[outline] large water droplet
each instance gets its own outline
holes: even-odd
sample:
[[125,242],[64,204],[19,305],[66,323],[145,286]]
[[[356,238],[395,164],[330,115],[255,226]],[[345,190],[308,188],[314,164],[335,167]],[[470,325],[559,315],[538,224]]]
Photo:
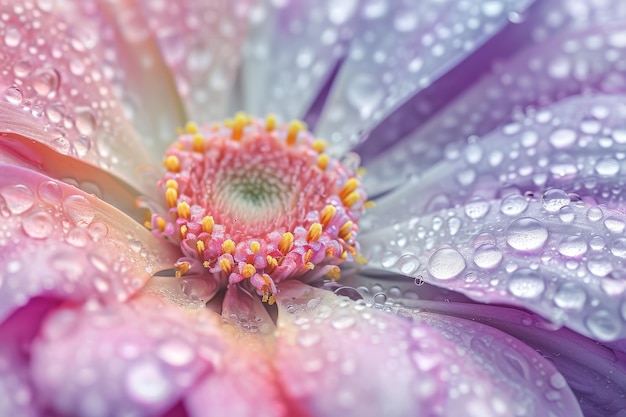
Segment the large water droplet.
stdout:
[[211,284],[204,279],[189,278],[182,280],[181,284],[181,288],[183,292],[190,300],[195,301],[206,302],[210,300],[213,296],[217,288],[215,284],[211,280]]
[[578,236],[569,236],[562,239],[558,246],[559,253],[565,256],[570,257],[579,257],[586,253],[588,248],[586,241],[582,237]]
[[433,277],[444,280],[455,278],[465,269],[466,265],[463,257],[457,250],[450,248],[442,248],[433,253],[428,262],[428,270]]
[[577,132],[571,129],[561,128],[563,129],[558,129],[553,132],[552,133],[549,138],[549,142],[556,148],[561,149],[570,147],[575,142],[577,138]]
[[565,191],[557,189],[553,189],[547,191],[543,194],[542,201],[543,206],[546,211],[553,212],[557,212],[563,207],[570,203],[570,197]]
[[412,276],[417,270],[420,264],[419,260],[415,256],[410,254],[402,255],[398,260],[396,265],[401,273],[408,276]]
[[517,270],[513,273],[508,282],[508,289],[513,295],[519,298],[530,299],[539,297],[543,292],[545,288],[545,283],[537,273],[537,272],[527,268],[524,268]]
[[500,210],[503,214],[510,216],[516,216],[522,213],[527,209],[528,205],[528,200],[524,196],[520,195],[512,195],[508,196],[501,201]]
[[491,269],[495,268],[499,265],[503,258],[502,254],[498,247],[492,244],[483,244],[477,248],[474,254],[474,261],[477,266],[483,269]]
[[14,105],[19,105],[22,103],[23,97],[22,91],[19,88],[15,87],[10,87],[5,90],[4,95],[5,100],[10,103]]
[[44,201],[53,205],[55,205],[61,201],[63,194],[62,190],[58,183],[54,181],[45,181],[40,184],[37,189],[38,196]]
[[561,308],[574,311],[580,311],[584,306],[587,298],[587,294],[581,286],[572,282],[567,282],[562,284],[554,296],[553,300],[556,305]]
[[587,317],[586,324],[591,333],[598,339],[607,341],[615,339],[621,332],[621,324],[617,318],[612,315],[608,310],[596,310]]
[[33,75],[31,83],[33,88],[38,95],[45,97],[51,97],[55,95],[59,87],[60,82],[60,78],[59,74],[55,69],[49,68],[43,68],[43,69],[36,71]]
[[613,158],[608,157],[597,161],[594,168],[596,173],[602,176],[607,177],[611,177],[617,175],[620,171],[621,167],[619,162]]
[[83,135],[88,136],[92,134],[95,128],[96,122],[96,118],[91,109],[87,107],[81,107],[76,109],[76,117],[75,124],[78,131],[80,133]]
[[54,228],[54,221],[51,215],[44,211],[36,211],[25,216],[22,222],[22,227],[25,233],[29,236],[36,239],[44,239],[50,236]]
[[87,225],[91,223],[95,216],[95,212],[91,204],[87,199],[87,198],[81,195],[73,195],[66,198],[63,202],[63,207],[67,215],[72,222],[77,225]]
[[490,206],[487,201],[480,197],[476,197],[466,204],[464,209],[465,213],[469,218],[474,219],[479,219],[484,217],[488,213]]
[[5,199],[8,209],[14,214],[20,214],[26,211],[32,207],[34,203],[34,196],[30,188],[24,185],[16,185],[12,186],[8,186],[0,190],[0,195]]
[[511,223],[507,229],[506,238],[508,244],[513,248],[519,251],[535,251],[542,248],[548,238],[548,230],[537,219],[527,217],[518,219]]

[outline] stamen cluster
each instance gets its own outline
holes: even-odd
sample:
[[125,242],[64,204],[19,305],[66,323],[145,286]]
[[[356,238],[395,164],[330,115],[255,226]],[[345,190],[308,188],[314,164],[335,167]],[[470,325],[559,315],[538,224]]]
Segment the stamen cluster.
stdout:
[[355,239],[358,229],[358,220],[364,209],[366,196],[358,178],[358,174],[325,154],[325,141],[314,138],[301,121],[278,125],[273,115],[264,119],[254,119],[244,114],[237,114],[235,118],[220,124],[198,126],[192,122],[188,124],[167,152],[163,162],[168,172],[158,183],[169,209],[169,216],[151,215],[150,226],[155,234],[177,241],[183,253],[177,264],[179,276],[186,274],[205,275],[217,280],[222,286],[247,282],[270,305],[275,301],[276,283],[293,278],[309,281],[325,276],[338,280],[340,273],[338,265],[345,260],[359,260],[358,245]]

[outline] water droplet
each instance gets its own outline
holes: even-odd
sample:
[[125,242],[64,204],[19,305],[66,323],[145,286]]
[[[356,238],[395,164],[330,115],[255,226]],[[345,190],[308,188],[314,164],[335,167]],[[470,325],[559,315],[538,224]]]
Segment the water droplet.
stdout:
[[217,285],[211,280],[211,284],[205,279],[188,278],[181,281],[181,288],[183,292],[190,300],[195,301],[206,302],[212,298],[215,293],[217,289]]
[[56,93],[59,87],[60,77],[57,71],[51,68],[44,68],[34,72],[31,83],[33,88],[37,94],[43,97],[53,97]]
[[616,175],[620,172],[621,168],[619,162],[613,158],[608,157],[597,161],[594,168],[596,173],[602,176],[607,177],[611,177]]
[[97,253],[92,253],[88,255],[88,258],[92,265],[99,271],[104,273],[108,272],[108,265],[109,261],[104,257]]
[[482,218],[488,213],[490,207],[488,202],[484,199],[480,197],[476,197],[466,204],[464,209],[466,216],[474,220]]
[[143,403],[161,403],[167,399],[172,393],[172,387],[168,377],[163,372],[159,365],[150,359],[145,359],[132,365],[128,370],[125,381],[125,386],[129,397],[138,402]]
[[597,310],[589,315],[586,320],[586,325],[591,332],[597,339],[607,341],[613,340],[621,333],[621,324],[608,310]]
[[0,194],[4,199],[9,210],[14,214],[20,214],[30,209],[34,204],[34,196],[30,188],[24,185],[15,185],[13,186],[8,186],[0,190]]
[[587,298],[587,294],[581,286],[572,282],[566,282],[561,285],[555,295],[553,300],[556,306],[567,310],[580,311],[584,306]]
[[297,337],[297,340],[300,345],[304,347],[311,347],[317,345],[321,340],[321,335],[317,332],[309,330],[307,332],[306,330],[299,333]]
[[550,377],[549,381],[553,388],[558,389],[563,389],[567,387],[567,382],[562,374],[558,372],[556,372]]
[[559,211],[559,217],[562,222],[567,223],[571,223],[575,218],[575,214],[573,209],[569,206],[563,206]]
[[465,269],[466,265],[463,257],[457,250],[450,248],[442,248],[433,253],[428,262],[428,270],[433,277],[444,280],[455,278]]
[[590,239],[589,244],[589,245],[592,249],[597,251],[602,250],[605,246],[605,242],[603,238],[599,236],[595,236]]
[[523,268],[515,271],[510,278],[508,282],[508,290],[515,296],[519,298],[530,299],[539,297],[545,289],[545,283],[537,273],[537,272],[527,268]]
[[587,210],[587,217],[589,220],[594,222],[599,220],[602,219],[603,215],[601,208],[597,207],[592,207]]
[[548,239],[548,230],[537,220],[533,218],[525,217],[516,220],[510,224],[507,230],[506,237],[507,243],[513,248],[519,251],[535,251],[542,248]]
[[569,236],[562,239],[558,246],[558,250],[561,255],[568,257],[579,257],[586,253],[588,248],[587,244],[583,238],[579,236]]
[[368,74],[358,74],[353,77],[349,83],[346,96],[349,103],[360,112],[360,117],[363,119],[369,118],[383,100],[384,96],[384,92],[378,81]]
[[401,256],[398,260],[396,265],[401,273],[408,276],[412,276],[416,272],[419,267],[420,263],[418,259],[413,255],[408,254]]
[[327,11],[330,22],[337,25],[341,25],[347,22],[352,16],[357,9],[358,1],[356,0],[344,0],[339,2],[331,1],[327,3],[328,6]]
[[504,6],[502,2],[493,0],[495,1],[487,1],[483,3],[481,9],[485,16],[490,17],[495,17],[501,14],[504,10]]
[[566,129],[564,128],[553,131],[549,138],[549,142],[557,149],[562,149],[567,148],[574,144],[577,138],[577,132],[571,129]]
[[363,5],[361,11],[363,15],[366,19],[374,19],[379,18],[385,15],[389,8],[389,4],[387,0],[369,0]]
[[624,231],[626,225],[623,220],[620,219],[616,217],[611,216],[611,217],[606,218],[603,223],[604,225],[611,233],[620,234]]
[[553,189],[547,191],[543,194],[542,201],[543,206],[546,211],[551,212],[557,212],[563,207],[570,203],[570,197],[565,191],[557,189]]
[[63,194],[62,190],[58,183],[54,181],[45,181],[40,184],[37,189],[38,196],[44,201],[53,205],[55,205],[61,201]]
[[47,12],[54,10],[57,4],[57,0],[37,0],[36,3],[40,10]]
[[195,353],[188,343],[179,339],[173,339],[162,342],[157,349],[157,356],[164,361],[164,362],[173,366],[184,366],[189,364],[195,359]]
[[108,226],[101,222],[93,222],[87,227],[87,232],[93,241],[96,242],[100,241],[108,235]]
[[19,28],[12,26],[8,26],[5,28],[4,39],[5,44],[9,47],[15,47],[19,45],[21,41],[22,37]]
[[503,199],[500,206],[500,211],[504,214],[508,216],[516,216],[522,213],[527,209],[528,205],[528,200],[524,196],[520,195],[511,195]]
[[499,265],[503,258],[502,254],[498,247],[492,244],[483,244],[477,248],[474,254],[474,261],[477,266],[483,269],[491,269],[495,268]]
[[356,324],[356,320],[354,316],[349,314],[345,314],[334,318],[331,321],[331,326],[336,329],[341,330],[348,329]]
[[22,222],[22,227],[25,233],[29,236],[36,239],[44,239],[50,236],[54,229],[54,221],[51,215],[44,211],[37,211],[27,215]]
[[95,128],[96,124],[96,118],[93,112],[90,108],[86,107],[80,107],[76,109],[76,117],[75,124],[77,129],[79,133],[83,135],[88,136],[92,134]]
[[21,104],[23,99],[23,95],[20,89],[16,87],[10,87],[5,90],[4,96],[7,102],[8,102],[14,105],[19,105]]
[[85,247],[89,239],[87,233],[84,229],[80,228],[74,228],[69,230],[65,236],[65,241],[72,246],[79,248]]
[[410,32],[416,29],[419,23],[419,19],[417,14],[411,10],[399,10],[396,14],[393,23],[395,29],[399,32]]
[[589,257],[587,264],[587,269],[594,275],[600,277],[605,277],[613,271],[613,266],[611,262],[602,255],[595,255]]
[[95,216],[95,212],[91,204],[87,199],[87,198],[81,195],[73,195],[67,197],[63,202],[63,207],[70,221],[77,225],[87,225],[91,223]]

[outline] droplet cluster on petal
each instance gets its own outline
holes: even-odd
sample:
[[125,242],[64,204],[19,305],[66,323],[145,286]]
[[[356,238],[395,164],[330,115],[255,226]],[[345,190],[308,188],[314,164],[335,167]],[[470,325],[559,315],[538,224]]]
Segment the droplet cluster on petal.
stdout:
[[164,236],[180,244],[183,255],[178,263],[178,274],[193,274],[210,276],[222,285],[248,282],[265,301],[273,303],[277,283],[291,277],[309,281],[324,276],[339,278],[339,264],[347,259],[358,259],[358,246],[355,239],[358,229],[358,220],[365,206],[366,197],[354,167],[347,167],[324,153],[325,143],[308,132],[304,123],[297,121],[278,125],[276,118],[253,119],[244,114],[237,114],[235,118],[220,124],[198,126],[189,122],[176,142],[171,146],[163,160],[167,172],[158,185],[162,191],[169,209],[169,219],[154,214],[149,225],[157,235]]

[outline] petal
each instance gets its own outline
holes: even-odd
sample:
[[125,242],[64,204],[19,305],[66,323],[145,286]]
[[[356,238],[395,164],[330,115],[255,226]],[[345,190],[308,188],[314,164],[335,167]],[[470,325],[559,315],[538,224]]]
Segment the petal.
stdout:
[[0,133],[12,133],[38,141],[62,153],[84,160],[98,167],[107,169],[150,196],[150,190],[144,184],[145,176],[139,175],[140,169],[152,162],[124,115],[93,49],[99,45],[98,33],[76,31],[58,16],[50,13],[47,8],[11,6],[16,2],[5,0],[0,5],[0,12],[5,18],[5,24],[1,30],[0,36],[5,40],[5,45],[0,78],[0,88],[4,93],[4,100],[0,100]]
[[134,221],[96,198],[73,187],[28,170],[12,166],[3,166],[0,181],[0,266],[3,278],[0,284],[0,321],[31,298],[37,296],[46,296],[82,302],[91,299],[110,300],[122,300],[139,290],[151,274],[159,270],[171,267],[177,258],[176,247],[159,240]]
[[[624,10],[618,2],[603,2],[583,1],[570,4],[569,0],[539,3],[529,9],[529,13],[510,38],[500,39],[488,54],[495,54],[531,34],[525,49],[511,57],[493,66],[493,70],[483,72],[485,76],[457,97],[451,96],[447,107],[435,115],[416,113],[416,109],[429,109],[430,95],[406,106],[404,112],[398,112],[394,119],[396,124],[411,123],[418,117],[423,124],[398,145],[387,149],[378,146],[379,153],[371,152],[375,159],[368,167],[371,174],[366,180],[370,193],[379,193],[403,183],[407,176],[420,174],[440,160],[456,153],[474,135],[483,135],[503,124],[515,120],[520,109],[542,106],[571,95],[596,91],[617,93],[625,90],[619,63],[624,55]],[[393,126],[388,124],[371,140],[383,143]],[[434,90],[432,96],[439,98],[442,92]]]
[[220,328],[219,316],[202,309],[186,312],[154,296],[144,295],[128,303],[101,308],[63,308],[56,311],[45,322],[40,336],[32,347],[32,375],[40,401],[61,415],[101,416],[115,415],[159,416],[177,404],[203,374],[212,372],[223,365],[222,358],[225,346]]
[[417,92],[423,89],[471,53],[508,23],[509,13],[515,14],[524,11],[530,0],[510,0],[509,1],[464,3],[453,2],[397,2],[393,5],[382,2],[371,2],[361,10],[361,17],[350,45],[350,50],[342,66],[319,123],[317,133],[328,138],[333,142],[335,153],[344,152],[368,134],[375,125],[389,115],[395,108]]
[[149,23],[157,39],[163,58],[173,73],[180,96],[185,104],[188,116],[199,123],[216,121],[224,117],[227,111],[232,89],[239,64],[241,47],[247,24],[248,11],[251,1],[247,0],[234,2],[226,0],[212,1],[190,0],[171,2],[157,2],[146,0],[139,0]]
[[560,375],[550,364],[529,348],[497,331],[478,324],[456,319],[444,319],[434,315],[420,314],[415,322],[374,310],[322,290],[316,290],[296,282],[289,282],[282,286],[279,295],[279,328],[276,363],[287,394],[297,400],[305,411],[313,415],[404,416],[422,412],[426,415],[474,415],[479,416],[513,415],[516,410],[538,415],[550,412],[556,415],[581,415],[575,399],[565,384],[554,387],[554,400],[545,399],[544,390],[550,377],[557,379]]

